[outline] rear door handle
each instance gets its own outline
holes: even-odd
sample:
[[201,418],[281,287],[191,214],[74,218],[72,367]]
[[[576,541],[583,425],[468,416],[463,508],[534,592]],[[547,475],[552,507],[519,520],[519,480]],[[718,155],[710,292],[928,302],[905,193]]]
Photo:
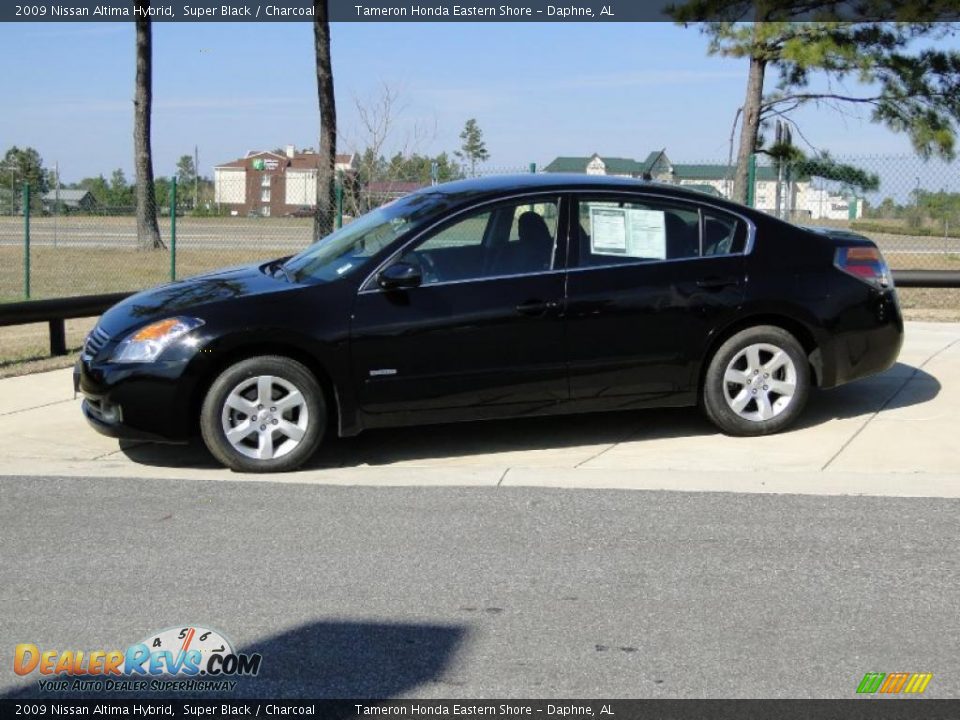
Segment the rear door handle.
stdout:
[[696,287],[704,289],[721,289],[727,287],[740,285],[740,278],[731,276],[727,276],[725,277],[710,277],[701,279],[696,282]]
[[518,314],[529,316],[540,316],[553,311],[560,307],[558,302],[549,301],[531,300],[517,305],[515,309]]

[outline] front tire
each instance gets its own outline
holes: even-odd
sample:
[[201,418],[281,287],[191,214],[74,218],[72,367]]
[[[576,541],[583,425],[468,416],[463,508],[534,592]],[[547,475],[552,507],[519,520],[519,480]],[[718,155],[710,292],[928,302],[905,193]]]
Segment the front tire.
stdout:
[[327,408],[322,389],[313,374],[301,363],[283,356],[257,356],[240,361],[224,370],[211,385],[202,404],[200,421],[201,433],[205,444],[216,459],[233,471],[257,473],[290,471],[300,466],[314,454],[326,430]]
[[777,433],[792,424],[802,412],[810,393],[810,376],[809,365],[803,348],[792,334],[776,326],[754,326],[738,332],[722,344],[712,357],[704,379],[702,401],[707,416],[721,431],[734,436],[755,436]]

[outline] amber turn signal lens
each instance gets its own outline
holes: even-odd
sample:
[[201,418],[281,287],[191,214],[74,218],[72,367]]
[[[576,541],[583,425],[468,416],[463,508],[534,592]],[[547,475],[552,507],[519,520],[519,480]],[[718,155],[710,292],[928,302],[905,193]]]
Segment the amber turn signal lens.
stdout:
[[163,337],[180,323],[175,317],[150,324],[139,331],[132,337],[132,341],[140,341],[155,340]]
[[881,262],[883,259],[881,253],[877,248],[863,247],[848,247],[846,250],[846,257],[848,262]]

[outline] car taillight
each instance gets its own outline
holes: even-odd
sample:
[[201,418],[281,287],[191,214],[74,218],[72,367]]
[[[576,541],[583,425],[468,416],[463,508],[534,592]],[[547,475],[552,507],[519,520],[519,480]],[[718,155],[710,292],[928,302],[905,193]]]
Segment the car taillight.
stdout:
[[886,263],[880,251],[875,247],[853,246],[851,247],[841,247],[836,250],[834,263],[837,268],[866,282],[878,288],[887,288],[893,286],[892,276]]

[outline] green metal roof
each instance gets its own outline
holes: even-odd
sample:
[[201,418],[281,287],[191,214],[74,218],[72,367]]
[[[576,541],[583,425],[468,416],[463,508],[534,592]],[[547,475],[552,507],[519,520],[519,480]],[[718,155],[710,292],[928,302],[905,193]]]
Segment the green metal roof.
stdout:
[[[724,164],[673,164],[674,176],[678,179],[689,179],[712,180],[733,179],[736,167]],[[776,170],[771,166],[764,166],[758,165],[756,169],[756,179],[765,181],[776,180]]]
[[568,172],[584,172],[588,163],[591,158],[577,157],[557,157],[549,164],[544,169],[545,172],[555,172],[559,173]]
[[641,173],[646,170],[645,166],[635,160],[627,158],[611,157],[600,157],[609,172],[624,173]]

